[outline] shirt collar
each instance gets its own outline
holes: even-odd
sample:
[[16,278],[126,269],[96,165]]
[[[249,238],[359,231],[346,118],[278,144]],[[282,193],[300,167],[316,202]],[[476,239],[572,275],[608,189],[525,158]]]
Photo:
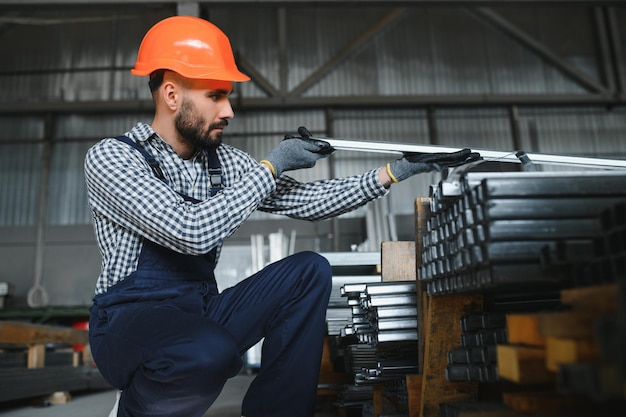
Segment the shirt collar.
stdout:
[[[148,124],[144,122],[139,122],[131,129],[129,133],[136,141],[141,142],[148,142],[154,140],[160,143],[160,147],[168,149],[172,152],[175,152],[168,143],[155,132],[153,128]],[[190,160],[195,161],[199,158],[204,158],[205,152],[199,150],[194,154]]]

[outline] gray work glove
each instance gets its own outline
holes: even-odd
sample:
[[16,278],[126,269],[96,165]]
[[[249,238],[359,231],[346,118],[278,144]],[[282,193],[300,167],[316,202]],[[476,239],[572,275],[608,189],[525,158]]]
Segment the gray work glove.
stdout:
[[268,165],[275,177],[280,176],[284,171],[295,170],[303,168],[310,168],[314,166],[317,160],[328,156],[335,150],[327,142],[316,139],[312,139],[309,131],[304,127],[299,127],[298,132],[301,136],[285,135],[284,140],[280,142],[278,146],[271,151],[265,159],[260,161]]
[[466,148],[456,152],[446,153],[405,153],[402,158],[387,164],[387,170],[394,182],[398,182],[417,174],[435,171],[440,171],[444,168],[455,167],[482,159],[479,153],[470,151],[470,149]]

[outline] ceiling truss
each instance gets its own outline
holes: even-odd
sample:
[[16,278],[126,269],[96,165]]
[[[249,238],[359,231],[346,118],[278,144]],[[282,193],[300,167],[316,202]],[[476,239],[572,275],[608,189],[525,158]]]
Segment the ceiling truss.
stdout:
[[[309,1],[263,1],[264,5],[273,5],[277,11],[279,54],[279,78],[277,86],[268,79],[243,56],[236,56],[243,71],[250,75],[253,81],[268,96],[263,98],[235,98],[233,105],[240,109],[303,108],[319,108],[343,106],[359,107],[456,106],[541,105],[618,105],[626,103],[624,60],[614,5],[618,1],[586,0],[571,1],[551,0],[534,1],[496,0],[379,1],[359,0],[359,4],[394,6],[376,22],[345,45],[334,55],[293,88],[289,89],[287,85],[288,64],[286,46],[287,8],[315,4],[327,6],[349,3],[329,0]],[[586,94],[547,94],[517,95],[512,94],[446,95],[359,96],[339,97],[308,97],[303,94],[333,71],[387,27],[403,17],[412,6],[436,5],[464,5],[466,12],[498,30],[549,64],[585,90]],[[505,18],[489,6],[530,4],[541,5],[591,5],[589,9],[595,24],[597,48],[597,57],[602,79],[595,79],[584,73],[561,57],[547,46]],[[76,102],[0,103],[0,114],[34,112],[68,113],[146,111],[152,109],[152,103],[144,100]],[[259,2],[231,0],[227,2],[219,1],[170,1],[132,1],[132,3],[175,4],[178,15],[201,15],[203,7],[255,5],[259,7]],[[4,0],[0,3],[24,6],[35,5],[66,5],[131,3],[123,0],[56,1],[28,0],[15,1]]]

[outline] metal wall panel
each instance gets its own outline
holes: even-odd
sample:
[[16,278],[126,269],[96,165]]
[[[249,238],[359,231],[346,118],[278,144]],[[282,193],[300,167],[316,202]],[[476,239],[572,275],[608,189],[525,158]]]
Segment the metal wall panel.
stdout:
[[108,137],[115,137],[129,131],[136,123],[141,122],[151,123],[154,117],[153,113],[148,112],[146,113],[136,113],[119,115],[97,114],[92,114],[82,115],[72,114],[60,116],[56,120],[53,139],[56,141],[73,140],[86,140],[94,143],[98,140]]
[[45,125],[43,117],[33,116],[0,116],[0,146],[4,146],[6,143],[15,141],[18,143],[22,143],[26,141],[42,140],[44,136],[44,125]]
[[0,226],[31,226],[37,223],[37,208],[40,179],[40,174],[41,155],[43,146],[37,143],[33,144],[1,144],[0,159]]
[[439,146],[482,148],[505,151],[509,150],[514,151],[512,140],[510,124],[508,117],[507,110],[503,108],[483,108],[479,109],[441,109],[436,111]]
[[86,142],[68,142],[55,144],[52,156],[48,201],[48,215],[47,224],[52,225],[78,225],[91,223],[91,217],[88,209],[86,188],[83,173],[83,167],[85,155],[92,143]]
[[626,107],[617,107],[609,110],[595,107],[578,107],[576,108],[529,108],[520,110],[520,126],[525,150],[535,152],[550,154],[561,154],[626,159],[626,140],[624,139],[626,130]]
[[[210,18],[228,33],[236,53],[279,90],[281,86],[281,70],[285,70],[286,87],[291,90],[327,63],[335,65],[320,81],[305,92],[307,96],[438,94],[583,93],[583,89],[509,34],[505,34],[470,8],[446,7],[409,7],[388,22],[378,32],[374,28],[384,17],[398,9],[387,7],[352,6],[295,8],[211,6],[209,10]],[[90,8],[62,9],[43,9],[27,19],[5,20],[0,53],[13,58],[0,61],[0,101],[150,99],[145,78],[129,76],[142,35],[155,22],[176,12],[172,7],[140,7],[131,5],[116,9],[102,5]],[[596,79],[600,78],[595,46],[589,43],[594,39],[592,16],[588,8],[578,6],[564,9],[556,7],[509,7],[493,8],[495,13],[515,25],[525,34],[543,44],[576,69]],[[236,86],[244,97],[265,97],[266,93],[252,82]],[[356,47],[336,63],[331,60],[349,47]],[[616,8],[616,21],[624,22],[624,9]]]
[[[426,111],[422,109],[411,109],[397,110],[381,109],[379,110],[340,110],[333,112],[333,124],[334,136],[339,138],[373,140],[408,143],[430,144]],[[390,214],[412,214],[416,197],[428,196],[430,184],[438,179],[438,174],[422,174],[392,186],[392,190],[387,197]],[[335,175],[339,177],[358,174],[383,166],[399,157],[395,155],[385,155],[361,152],[339,151],[333,157]],[[362,216],[369,208],[365,207],[345,216]]]

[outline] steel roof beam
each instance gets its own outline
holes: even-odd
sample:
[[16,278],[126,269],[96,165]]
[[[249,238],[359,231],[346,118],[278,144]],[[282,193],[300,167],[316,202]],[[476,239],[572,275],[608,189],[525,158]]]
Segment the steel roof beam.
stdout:
[[[467,6],[530,5],[561,5],[565,6],[582,5],[600,6],[605,5],[623,5],[623,0],[347,0],[253,0],[205,0],[200,3],[214,5],[237,5],[274,6],[278,5],[291,6],[331,5],[344,6],[351,5],[388,6]],[[181,0],[175,1],[169,0],[1,0],[2,5],[16,5],[20,6],[41,5],[84,5],[107,4],[122,4],[126,5],[141,4],[161,4],[184,5],[188,3],[199,3],[197,0]]]
[[[530,94],[526,95],[417,95],[395,96],[363,96],[301,97],[284,100],[279,98],[236,98],[232,105],[239,110],[279,109],[344,107],[375,108],[404,107],[491,107],[515,105],[522,106],[540,106],[603,105],[609,106],[626,105],[626,99],[598,94]],[[96,112],[121,113],[130,112],[153,112],[153,104],[151,100],[118,100],[116,101],[79,101],[69,102],[65,101],[33,102],[28,101],[18,102],[0,102],[0,115],[12,114],[53,113],[75,113],[82,114]]]

